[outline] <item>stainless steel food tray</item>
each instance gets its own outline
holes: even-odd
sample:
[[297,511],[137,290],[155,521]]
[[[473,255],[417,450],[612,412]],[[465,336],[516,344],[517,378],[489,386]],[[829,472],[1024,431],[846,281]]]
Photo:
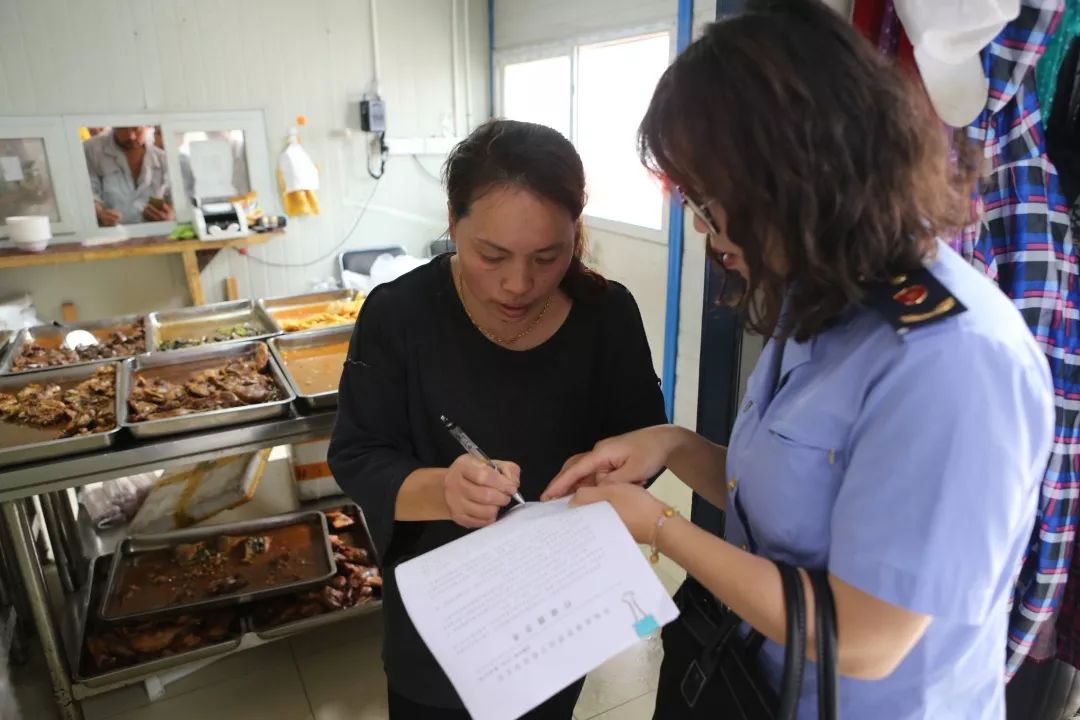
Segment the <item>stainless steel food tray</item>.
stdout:
[[[131,326],[141,326],[147,331],[147,317],[143,315],[128,315],[101,320],[63,325],[43,325],[21,330],[12,337],[6,356],[2,351],[3,342],[0,340],[0,374],[13,374],[46,370],[63,367],[73,367],[99,363],[107,360],[122,359],[130,356],[120,356],[115,358],[88,360],[45,368],[36,368],[24,370],[13,369],[15,360],[27,345],[34,343],[43,343],[59,347],[68,333],[74,330],[86,330],[103,339],[112,331]],[[146,348],[150,348],[148,332],[146,332]]]
[[[261,299],[257,301],[258,306],[268,315],[276,330],[281,333],[287,333],[280,323],[279,316],[284,313],[307,307],[313,307],[323,305],[338,301],[352,301],[361,293],[354,289],[344,289],[311,293],[267,299]],[[351,327],[351,323],[332,327]],[[333,328],[313,328],[312,330],[334,329]],[[295,332],[309,332],[307,331],[291,331]]]
[[[31,384],[59,384],[65,388],[89,379],[100,366],[111,365],[116,370],[116,413],[117,425],[113,430],[87,435],[56,439],[36,440],[30,439],[48,432],[11,423],[0,422],[0,467],[49,459],[85,452],[105,449],[113,445],[126,419],[126,403],[122,394],[123,375],[121,361],[105,360],[97,363],[63,367],[0,377],[0,393],[14,393]],[[30,442],[19,442],[22,437],[29,438]]]
[[247,323],[257,329],[257,335],[218,342],[209,342],[196,347],[214,346],[222,344],[266,339],[279,333],[271,319],[263,309],[250,300],[240,300],[182,309],[149,313],[147,320],[147,346],[149,352],[176,352],[176,350],[158,350],[161,343],[168,340],[181,339],[189,340],[211,335],[215,330]]
[[305,394],[284,357],[285,351],[328,345],[344,341],[348,342],[352,334],[352,326],[340,326],[329,328],[293,333],[272,338],[268,341],[273,355],[281,368],[296,398],[303,404],[312,409],[335,407],[338,403],[338,389],[312,394]]
[[0,367],[3,367],[7,360],[8,351],[10,348],[11,343],[16,333],[14,331],[4,330],[0,330]]
[[[250,521],[177,531],[153,535],[131,536],[122,541],[114,554],[98,610],[99,617],[110,622],[135,619],[147,619],[163,615],[237,605],[289,593],[324,584],[337,572],[327,528],[326,516],[322,512],[308,511]],[[327,570],[314,578],[282,584],[274,587],[257,590],[246,590],[185,603],[176,604],[153,610],[121,615],[107,615],[108,601],[115,591],[115,587],[124,559],[132,555],[224,536],[251,535],[276,528],[299,524],[311,524],[317,528],[315,544],[322,543]]]
[[84,664],[88,659],[85,649],[87,632],[92,627],[91,614],[96,603],[101,597],[107,577],[107,569],[112,562],[113,554],[99,556],[92,563],[90,579],[81,590],[80,604],[74,643],[69,647],[70,663],[74,679],[89,688],[106,687],[127,682],[172,668],[234,651],[240,646],[246,628],[243,616],[238,617],[238,627],[234,636],[218,643],[208,645],[189,651],[117,669],[95,673]]
[[[129,422],[125,413],[125,425],[136,438],[151,438],[264,420],[287,414],[290,404],[295,398],[288,381],[271,353],[269,360],[269,369],[282,395],[282,399],[267,403],[229,408],[140,422]],[[178,373],[187,368],[189,373],[222,365],[233,359],[250,357],[259,346],[266,347],[262,341],[215,344],[173,352],[142,355],[125,362],[118,391],[125,407],[138,374],[165,368],[175,368]]]
[[345,609],[328,612],[308,618],[287,623],[261,631],[255,631],[256,636],[265,641],[275,640],[297,634],[352,618],[359,617],[379,611],[382,607],[382,599],[374,599],[367,603]]
[[[257,626],[254,616],[250,620],[250,629],[262,640],[271,641],[350,618],[366,615],[380,610],[382,606],[381,594],[368,603],[350,608],[328,612],[312,617],[261,629]],[[359,515],[358,524],[351,530],[360,540],[360,546],[364,548],[374,561],[378,558],[362,510],[353,504]],[[323,514],[332,510],[339,509],[344,506],[336,505],[326,508]],[[328,523],[328,534],[334,534]]]

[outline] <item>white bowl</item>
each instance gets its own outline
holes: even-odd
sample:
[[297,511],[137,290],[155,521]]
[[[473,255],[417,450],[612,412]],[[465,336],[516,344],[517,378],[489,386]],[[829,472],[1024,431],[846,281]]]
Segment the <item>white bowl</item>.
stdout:
[[47,249],[50,241],[47,237],[46,239],[27,242],[25,241],[13,241],[13,243],[17,249],[29,252],[41,252]]
[[33,252],[39,252],[46,249],[51,238],[50,218],[46,216],[12,216],[6,218],[5,222],[9,231],[10,237],[15,246],[20,249]]

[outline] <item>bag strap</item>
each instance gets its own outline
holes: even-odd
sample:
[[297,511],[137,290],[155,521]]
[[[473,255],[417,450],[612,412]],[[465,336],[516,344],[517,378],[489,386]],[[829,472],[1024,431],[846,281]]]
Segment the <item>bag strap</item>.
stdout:
[[815,611],[815,628],[818,684],[819,720],[835,720],[838,716],[837,661],[837,633],[834,601],[826,570],[815,570],[809,572],[814,593]]
[[[784,669],[780,690],[780,708],[777,716],[778,720],[796,720],[805,667],[807,630],[804,587],[799,572],[787,563],[775,561],[782,580],[786,617],[786,636]],[[834,601],[826,570],[808,571],[815,599],[815,635],[818,679],[819,720],[836,720],[838,716],[837,657],[837,634]],[[743,525],[751,552],[756,554],[757,546],[745,512],[736,494],[734,502],[735,509]],[[760,648],[763,638],[752,629],[747,643],[755,652]]]
[[776,565],[780,573],[783,589],[786,620],[786,634],[784,668],[779,693],[780,702],[776,720],[796,720],[806,660],[806,601],[801,577],[796,569],[785,563],[777,561]]

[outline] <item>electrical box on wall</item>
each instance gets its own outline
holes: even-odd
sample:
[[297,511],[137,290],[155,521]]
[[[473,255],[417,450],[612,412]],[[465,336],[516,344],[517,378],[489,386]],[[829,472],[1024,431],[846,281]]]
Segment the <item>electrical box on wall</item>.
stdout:
[[367,99],[360,102],[360,119],[361,129],[366,132],[374,132],[378,133],[385,132],[386,128],[385,103],[380,99]]

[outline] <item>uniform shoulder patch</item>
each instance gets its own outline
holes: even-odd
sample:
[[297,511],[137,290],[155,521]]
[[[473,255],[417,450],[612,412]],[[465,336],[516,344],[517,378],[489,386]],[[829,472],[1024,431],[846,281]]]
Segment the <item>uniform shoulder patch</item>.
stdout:
[[865,284],[865,304],[883,316],[899,333],[904,334],[911,330],[938,322],[948,317],[964,313],[967,309],[925,266],[914,270],[894,274],[888,280]]

